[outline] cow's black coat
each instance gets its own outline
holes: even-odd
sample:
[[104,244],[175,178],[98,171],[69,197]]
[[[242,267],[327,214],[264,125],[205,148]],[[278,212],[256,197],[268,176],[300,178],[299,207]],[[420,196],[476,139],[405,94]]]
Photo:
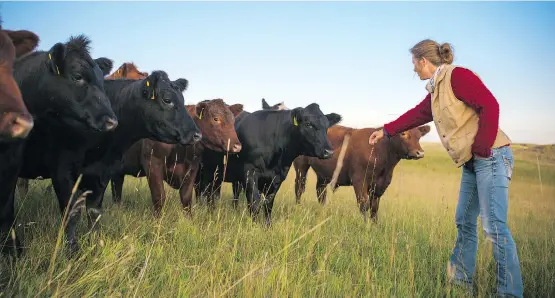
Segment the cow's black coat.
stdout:
[[[230,154],[225,174],[225,182],[232,182],[234,190],[234,201],[240,192],[238,187],[245,188],[249,207],[251,215],[255,216],[261,203],[260,194],[264,194],[263,210],[268,224],[270,220],[274,197],[285,178],[294,159],[301,154],[321,158],[330,158],[333,152],[327,137],[327,128],[341,121],[341,116],[334,113],[324,115],[317,104],[313,103],[304,108],[297,108],[285,111],[261,110],[251,113],[243,112],[236,118],[235,127],[237,134],[242,145],[242,151],[234,156]],[[215,184],[221,184],[224,154],[208,150],[207,155],[203,157],[203,171],[200,177],[199,189],[210,189],[210,185],[214,179],[214,171],[218,168]],[[209,195],[209,200],[213,202],[214,195]],[[219,185],[214,187],[219,190]]]
[[[60,210],[63,214],[70,198],[72,189],[79,174],[83,174],[81,182],[70,204],[71,211],[76,198],[85,191],[91,191],[86,200],[90,224],[94,223],[100,214],[100,210],[105,189],[114,169],[120,168],[123,155],[132,144],[143,138],[148,138],[167,143],[193,144],[202,138],[200,131],[186,111],[182,92],[188,87],[188,81],[184,79],[170,81],[166,73],[162,71],[154,71],[146,79],[136,80],[123,79],[119,80],[105,80],[105,87],[106,93],[119,120],[119,126],[110,132],[103,133],[71,131],[66,133],[64,138],[58,140],[59,144],[66,144],[61,148],[55,148],[49,152],[50,156],[57,155],[57,161],[45,166],[52,171],[51,176],[54,188],[58,198]],[[76,237],[76,225],[78,218],[78,212],[69,217],[66,231],[68,244],[71,252],[76,252],[78,248]],[[22,171],[22,177],[36,179],[36,175],[28,176],[28,172]]]
[[[14,78],[21,91],[23,99],[27,108],[34,118],[34,127],[27,139],[7,144],[0,144],[0,161],[3,165],[0,171],[0,231],[4,237],[14,222],[14,192],[18,174],[23,160],[32,162],[37,159],[44,158],[42,151],[47,152],[50,147],[57,146],[52,143],[51,134],[70,129],[100,131],[112,130],[117,124],[117,119],[104,92],[103,77],[111,71],[112,61],[106,58],[99,58],[94,60],[90,57],[89,50],[90,39],[82,35],[76,37],[72,37],[65,43],[56,43],[49,51],[37,51],[22,57],[14,63]],[[36,172],[44,171],[43,167],[37,166]],[[16,234],[16,244],[20,253],[19,241]]]

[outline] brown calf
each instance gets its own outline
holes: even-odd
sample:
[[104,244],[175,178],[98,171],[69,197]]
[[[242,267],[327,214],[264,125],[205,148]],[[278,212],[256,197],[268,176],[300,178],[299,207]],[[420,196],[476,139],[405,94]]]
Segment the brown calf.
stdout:
[[307,172],[311,166],[317,176],[316,188],[318,200],[322,205],[326,203],[326,185],[330,183],[336,167],[345,136],[349,136],[343,159],[339,161],[342,166],[338,171],[336,184],[331,187],[334,192],[340,186],[353,186],[359,207],[365,221],[367,220],[367,212],[371,204],[371,218],[376,222],[380,198],[384,193],[391,182],[394,169],[401,159],[418,159],[423,158],[424,152],[419,143],[419,139],[430,131],[430,126],[426,125],[406,131],[390,139],[385,138],[374,146],[368,144],[369,136],[377,129],[371,128],[355,129],[337,125],[328,129],[328,136],[334,152],[333,158],[325,160],[303,156],[298,157],[293,163],[296,175],[295,183],[296,201],[300,204],[300,199],[305,189]]
[[244,107],[240,104],[229,106],[221,99],[200,101],[197,105],[188,105],[187,109],[202,133],[203,139],[198,143],[192,146],[172,145],[147,139],[141,140],[133,145],[125,154],[123,167],[120,172],[112,177],[112,190],[114,201],[118,203],[121,199],[122,187],[125,175],[131,175],[137,177],[147,177],[153,202],[155,215],[158,216],[165,202],[164,180],[174,189],[179,189],[181,201],[184,209],[190,213],[191,208],[193,186],[204,148],[220,152],[238,153],[241,149],[241,145],[236,134],[234,127],[235,115],[239,114]]
[[3,30],[0,24],[0,142],[16,139],[23,139],[27,137],[34,125],[33,119],[24,104],[20,90],[13,77],[13,66],[15,59],[32,51],[38,45],[39,39],[37,35],[32,32],[23,30],[15,31],[7,30]]
[[148,72],[140,72],[134,63],[126,62],[121,65],[118,69],[111,74],[105,77],[107,79],[119,79],[123,78],[128,79],[142,79],[148,76]]

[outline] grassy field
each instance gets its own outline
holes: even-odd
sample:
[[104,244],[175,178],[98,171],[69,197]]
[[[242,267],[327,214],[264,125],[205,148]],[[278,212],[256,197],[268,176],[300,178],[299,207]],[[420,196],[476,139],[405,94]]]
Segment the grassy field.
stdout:
[[[122,206],[112,205],[110,191],[106,192],[101,236],[89,237],[84,217],[80,224],[82,253],[79,259],[68,261],[60,251],[53,259],[60,220],[56,198],[44,191],[49,181],[31,183],[29,196],[17,200],[19,231],[24,232],[28,253],[15,263],[3,257],[1,265],[2,296],[34,297],[39,296],[90,297],[119,296],[162,297],[214,297],[218,296],[249,297],[338,297],[435,297],[458,296],[445,283],[446,264],[455,241],[456,231],[454,216],[461,172],[452,164],[444,150],[437,144],[423,144],[427,156],[421,161],[402,161],[395,171],[392,183],[381,200],[378,224],[364,224],[358,211],[352,188],[340,188],[334,195],[328,190],[328,204],[320,207],[315,198],[315,178],[311,170],[306,192],[299,206],[294,203],[294,175],[292,171],[278,194],[273,213],[274,225],[268,230],[252,222],[245,210],[244,194],[238,211],[231,209],[231,186],[226,184],[216,211],[211,215],[204,206],[195,205],[193,220],[186,218],[181,211],[177,191],[165,187],[170,196],[161,220],[153,219],[147,180],[127,177]],[[516,242],[522,267],[526,297],[555,297],[555,155],[553,147],[539,148],[516,144],[514,177],[510,187],[509,224]],[[476,270],[476,293],[478,297],[487,297],[495,293],[495,271],[491,244],[485,239],[479,223],[479,249]]]

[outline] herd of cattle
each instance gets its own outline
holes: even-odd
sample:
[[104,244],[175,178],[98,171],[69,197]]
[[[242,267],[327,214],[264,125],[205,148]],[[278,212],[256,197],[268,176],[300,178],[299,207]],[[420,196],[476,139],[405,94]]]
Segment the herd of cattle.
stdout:
[[0,225],[2,252],[22,253],[21,239],[13,229],[15,221],[14,210],[15,189],[19,188],[19,197],[26,196],[29,179],[51,179],[65,226],[66,245],[71,255],[79,250],[76,227],[79,216],[79,204],[85,203],[90,227],[97,230],[105,190],[111,180],[113,202],[121,202],[124,176],[147,177],[156,217],[160,214],[165,201],[164,182],[178,190],[185,212],[190,215],[193,189],[197,198],[205,197],[210,206],[219,199],[222,182],[231,182],[233,189],[233,206],[237,206],[239,195],[245,189],[249,212],[254,219],[261,209],[270,225],[274,198],[293,163],[296,174],[295,187],[297,204],[305,188],[307,171],[311,167],[317,175],[317,194],[319,202],[324,203],[326,186],[333,180],[333,190],[340,186],[353,186],[364,220],[370,208],[372,219],[376,220],[380,198],[390,184],[394,168],[401,159],[418,159],[424,156],[418,140],[430,130],[429,126],[414,128],[374,146],[369,145],[368,138],[376,128],[355,129],[337,125],[342,119],[337,113],[324,114],[316,103],[290,110],[282,103],[270,107],[262,98],[262,109],[254,112],[243,111],[243,104],[228,105],[221,99],[204,100],[194,105],[185,105],[183,94],[190,82],[182,77],[172,81],[165,71],[140,72],[133,63],[125,63],[112,74],[113,61],[104,57],[93,59],[90,55],[90,40],[83,34],[55,44],[48,51],[35,51],[40,38],[33,32],[4,30],[0,27],[0,207]]

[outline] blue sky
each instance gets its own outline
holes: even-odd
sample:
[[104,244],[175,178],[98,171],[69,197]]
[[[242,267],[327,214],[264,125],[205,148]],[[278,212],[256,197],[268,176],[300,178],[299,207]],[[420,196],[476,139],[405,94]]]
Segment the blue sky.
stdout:
[[[114,70],[124,62],[132,61],[143,71],[166,70],[172,79],[182,77],[190,80],[190,89],[184,93],[187,105],[219,96],[229,104],[241,103],[250,111],[260,109],[263,96],[271,104],[283,101],[290,108],[318,102],[324,113],[337,112],[344,117],[343,125],[355,127],[377,126],[392,120],[418,103],[426,94],[425,83],[415,76],[408,49],[422,39],[429,38],[453,44],[455,51],[455,63],[476,71],[500,102],[500,125],[515,142],[555,143],[555,2],[270,2],[2,2],[0,8],[5,29],[30,29],[41,37],[40,49],[49,49],[54,43],[67,40],[69,36],[84,33],[92,39],[92,57],[107,57],[114,60]],[[424,141],[438,141],[437,133],[434,128]]]

